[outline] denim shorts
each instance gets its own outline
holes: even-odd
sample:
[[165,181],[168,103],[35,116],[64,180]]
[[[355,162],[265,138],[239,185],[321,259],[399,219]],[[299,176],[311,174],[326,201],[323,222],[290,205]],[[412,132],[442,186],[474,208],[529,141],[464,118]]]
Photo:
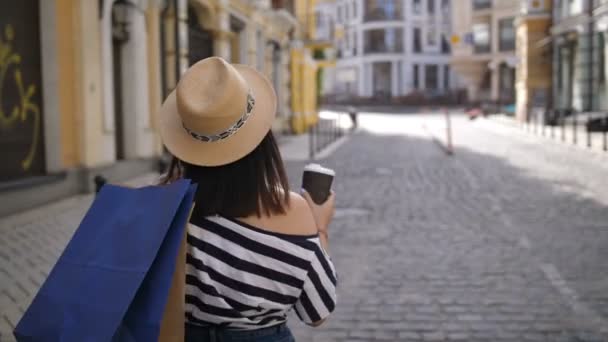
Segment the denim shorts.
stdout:
[[206,326],[202,326],[186,323],[185,332],[185,342],[295,342],[293,335],[285,323],[280,324],[272,327],[254,330],[232,330],[220,327]]

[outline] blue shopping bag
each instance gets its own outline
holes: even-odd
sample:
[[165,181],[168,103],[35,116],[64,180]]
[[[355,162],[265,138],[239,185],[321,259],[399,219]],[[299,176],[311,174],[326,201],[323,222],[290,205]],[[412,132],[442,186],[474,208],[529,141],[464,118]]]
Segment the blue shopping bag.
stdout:
[[13,333],[18,341],[60,341],[64,342],[101,341],[125,342],[130,341],[158,341],[165,318],[166,309],[173,304],[168,302],[170,292],[181,293],[175,289],[186,280],[175,277],[179,268],[183,269],[184,265],[180,265],[180,251],[184,252],[185,230],[193,204],[193,200],[196,187],[187,180],[181,180],[166,186],[154,186],[136,189],[107,185],[103,187],[66,248]]

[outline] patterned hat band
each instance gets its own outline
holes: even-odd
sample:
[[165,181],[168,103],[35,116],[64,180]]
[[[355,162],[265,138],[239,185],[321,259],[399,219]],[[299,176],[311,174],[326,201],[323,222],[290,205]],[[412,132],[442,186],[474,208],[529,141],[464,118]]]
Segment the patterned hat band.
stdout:
[[246,122],[250,117],[255,104],[255,98],[250,90],[247,95],[247,106],[246,111],[237,121],[237,122],[227,129],[217,134],[211,135],[206,135],[198,133],[190,129],[182,122],[182,126],[188,133],[192,137],[202,142],[209,143],[224,140],[230,137],[236,133]]

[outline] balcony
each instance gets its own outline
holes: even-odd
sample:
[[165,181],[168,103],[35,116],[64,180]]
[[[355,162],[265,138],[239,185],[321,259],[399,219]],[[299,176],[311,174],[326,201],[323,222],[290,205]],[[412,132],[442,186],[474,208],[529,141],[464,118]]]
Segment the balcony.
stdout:
[[486,10],[491,8],[492,6],[492,0],[473,0],[473,8],[475,11]]
[[394,21],[403,19],[403,5],[401,1],[393,0],[365,0],[364,17],[364,22],[385,21]]

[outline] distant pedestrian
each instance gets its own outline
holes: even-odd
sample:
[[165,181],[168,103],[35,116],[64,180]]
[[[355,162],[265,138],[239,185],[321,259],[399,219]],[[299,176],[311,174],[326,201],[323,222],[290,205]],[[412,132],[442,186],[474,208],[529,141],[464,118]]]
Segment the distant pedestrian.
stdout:
[[351,120],[353,126],[352,127],[353,130],[357,129],[358,125],[357,114],[356,108],[352,106],[349,106],[348,109],[348,114]]
[[286,324],[288,312],[293,309],[299,318],[308,325],[317,326],[324,322],[336,306],[336,278],[335,269],[328,254],[328,227],[334,212],[334,195],[322,204],[316,204],[306,192],[303,196],[290,191],[283,162],[271,129],[275,114],[277,99],[270,82],[261,74],[249,66],[229,64],[219,57],[210,57],[195,64],[183,75],[176,89],[162,105],[160,133],[167,148],[174,156],[164,179],[165,184],[180,178],[190,179],[198,186],[188,232],[187,245],[188,250],[185,305],[186,329],[185,342],[224,341],[293,342],[294,338]]

